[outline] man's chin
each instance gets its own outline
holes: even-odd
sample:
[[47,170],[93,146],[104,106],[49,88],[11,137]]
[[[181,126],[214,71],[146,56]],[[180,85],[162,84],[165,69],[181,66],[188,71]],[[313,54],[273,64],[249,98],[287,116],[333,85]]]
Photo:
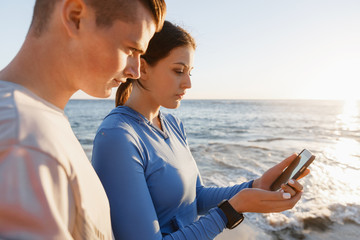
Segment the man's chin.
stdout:
[[107,98],[111,96],[112,91],[111,87],[110,89],[106,89],[103,91],[83,91],[87,94],[93,97],[100,98]]

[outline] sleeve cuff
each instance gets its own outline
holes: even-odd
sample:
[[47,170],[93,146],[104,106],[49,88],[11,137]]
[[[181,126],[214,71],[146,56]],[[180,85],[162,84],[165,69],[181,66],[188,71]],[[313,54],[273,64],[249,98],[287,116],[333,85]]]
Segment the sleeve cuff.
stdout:
[[221,209],[217,207],[216,209],[215,207],[215,209],[219,214],[223,220],[225,224],[225,226],[228,222],[228,220],[225,214]]
[[253,188],[253,184],[254,180],[252,180],[248,182],[249,186],[249,188]]

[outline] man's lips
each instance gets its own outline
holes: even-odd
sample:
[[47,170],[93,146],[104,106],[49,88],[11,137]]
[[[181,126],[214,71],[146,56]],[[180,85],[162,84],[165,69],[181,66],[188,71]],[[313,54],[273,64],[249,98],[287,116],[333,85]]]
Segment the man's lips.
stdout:
[[120,79],[114,78],[113,80],[117,82],[118,84],[125,83],[126,82],[126,78],[122,78]]

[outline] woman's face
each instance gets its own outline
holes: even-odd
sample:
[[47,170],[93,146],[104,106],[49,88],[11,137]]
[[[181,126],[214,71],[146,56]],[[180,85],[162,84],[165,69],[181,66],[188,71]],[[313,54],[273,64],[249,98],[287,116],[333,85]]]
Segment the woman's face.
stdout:
[[172,109],[178,107],[185,94],[187,89],[191,88],[191,84],[190,73],[193,68],[194,49],[190,46],[181,46],[173,49],[167,57],[160,60],[153,66],[147,65],[146,80],[146,88],[150,91],[146,91],[150,98],[149,100],[155,105],[161,106]]

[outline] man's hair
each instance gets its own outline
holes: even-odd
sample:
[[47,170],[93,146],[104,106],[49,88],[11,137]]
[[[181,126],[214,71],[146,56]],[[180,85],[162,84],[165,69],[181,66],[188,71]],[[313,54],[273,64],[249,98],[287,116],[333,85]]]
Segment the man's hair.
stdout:
[[[86,4],[95,10],[96,16],[96,20],[97,26],[104,27],[110,27],[115,20],[120,20],[130,22],[135,22],[137,15],[137,9],[135,5],[139,3],[149,10],[153,16],[154,19],[157,26],[157,31],[160,31],[164,22],[166,11],[166,5],[164,0],[83,0]],[[61,0],[36,0],[34,10],[31,26],[35,32],[36,35],[39,36],[44,32],[53,13],[55,5]]]

